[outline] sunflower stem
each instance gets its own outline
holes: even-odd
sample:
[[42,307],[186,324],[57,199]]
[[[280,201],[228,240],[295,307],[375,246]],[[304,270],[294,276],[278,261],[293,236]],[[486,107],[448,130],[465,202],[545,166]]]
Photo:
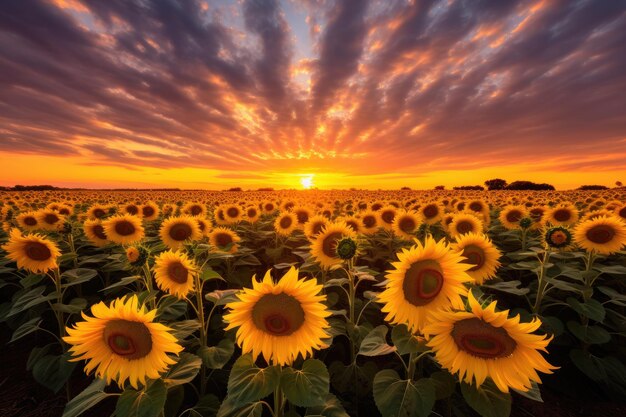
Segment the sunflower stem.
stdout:
[[349,284],[349,320],[354,324],[356,324],[355,319],[355,304],[356,286],[354,280],[353,267],[353,263],[352,259],[347,260],[348,267],[347,272]]
[[527,237],[528,229],[526,228],[522,228],[521,231],[521,250],[524,251],[526,250],[527,242]]
[[414,376],[416,368],[416,364],[419,358],[419,357],[416,356],[416,352],[411,352],[410,354],[408,367],[407,372],[407,379],[412,380]]
[[[65,328],[64,321],[63,312],[60,308],[62,304],[63,293],[61,289],[61,277],[59,268],[54,268],[54,279],[57,298],[57,309],[54,310],[58,326],[59,334],[59,340],[61,347],[62,354],[65,353],[65,342],[63,341],[63,337],[65,334]],[[70,386],[66,381],[65,386],[66,399],[68,403],[71,398]]]
[[154,310],[156,307],[155,300],[152,296],[153,289],[152,282],[152,277],[148,263],[148,261],[147,260],[143,267],[144,277],[147,291],[148,289],[149,304],[151,309]]
[[[207,333],[205,325],[205,321],[203,305],[202,292],[202,286],[200,280],[199,274],[195,274],[194,278],[195,282],[196,304],[196,310],[198,315],[198,319],[200,323],[200,348],[207,346]],[[200,392],[201,396],[204,396],[206,389],[206,367],[202,361],[201,368],[201,387]]]
[[546,274],[546,270],[545,266],[548,262],[551,254],[550,249],[546,247],[545,251],[540,263],[540,268],[538,276],[538,286],[536,298],[532,310],[534,315],[539,315],[541,307],[541,303],[546,291],[547,284],[548,284],[545,276]]
[[274,417],[283,417],[283,395],[282,391],[280,387],[277,387],[274,392]]

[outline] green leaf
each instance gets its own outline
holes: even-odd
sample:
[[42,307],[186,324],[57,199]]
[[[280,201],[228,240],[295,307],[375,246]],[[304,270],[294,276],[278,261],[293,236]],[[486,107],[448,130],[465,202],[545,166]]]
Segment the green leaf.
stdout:
[[57,297],[56,293],[52,293],[45,296],[43,296],[44,291],[46,290],[46,286],[40,286],[32,289],[24,293],[15,300],[7,316],[9,317],[31,308],[37,305],[56,298]]
[[626,295],[622,294],[615,290],[609,287],[603,286],[599,286],[598,289],[600,291],[606,295],[611,299],[609,302],[620,306],[626,306]]
[[39,325],[42,321],[42,318],[36,317],[28,321],[23,324],[15,330],[9,343],[13,342],[31,333],[36,331],[40,328]]
[[373,378],[378,369],[373,362],[367,362],[360,366],[354,362],[347,366],[339,361],[335,361],[328,367],[331,378],[331,383],[334,388],[340,392],[349,392],[362,395],[369,393],[371,389]]
[[524,391],[513,388],[511,389],[520,395],[532,400],[535,401],[543,403],[543,401],[539,387],[537,383],[533,381],[531,381],[531,389],[527,391]]
[[482,384],[480,388],[476,388],[474,385],[470,385],[464,382],[461,383],[461,391],[464,398],[468,405],[483,417],[508,417],[511,412],[511,395],[498,390],[493,382],[487,380]]
[[575,311],[584,316],[596,321],[601,322],[604,320],[606,313],[604,306],[599,302],[597,300],[591,299],[584,303],[579,302],[578,300],[572,297],[568,297],[566,301]]
[[306,412],[305,417],[349,417],[349,414],[345,410],[341,403],[334,395],[329,393],[327,395],[323,404],[319,406],[311,407],[307,408]]
[[197,353],[201,358],[206,367],[210,369],[221,369],[231,358],[234,352],[234,342],[230,339],[226,338],[219,341],[219,343],[215,346],[201,346]]
[[72,314],[80,313],[82,311],[87,307],[87,300],[83,298],[73,298],[69,304],[62,304],[56,303],[52,304],[52,309],[57,311],[61,311],[65,313]]
[[294,405],[304,407],[320,406],[324,404],[325,399],[329,392],[329,373],[324,363],[316,359],[309,359],[303,362],[302,370],[297,370],[291,367],[283,368],[280,381],[280,385],[288,400]]
[[104,388],[106,387],[106,381],[102,379],[95,379],[88,387],[76,396],[69,402],[66,405],[62,417],[77,417],[111,395],[104,392]]
[[66,279],[67,281],[60,286],[63,288],[71,286],[86,282],[97,276],[97,271],[92,269],[82,268],[77,268],[66,271],[62,273],[61,277]]
[[562,321],[558,318],[554,316],[543,316],[542,319],[543,324],[542,328],[548,333],[552,334],[556,336],[563,334],[565,327]]
[[200,398],[198,402],[193,408],[189,416],[215,416],[220,408],[222,402],[220,400],[216,395],[212,394],[207,394]]
[[229,289],[227,290],[216,290],[212,292],[205,294],[205,299],[212,302],[216,305],[224,305],[228,303],[238,301],[236,294],[240,291],[235,289]]
[[436,399],[439,400],[451,397],[455,391],[456,387],[457,381],[449,372],[445,371],[435,371],[430,377],[431,380],[435,388]]
[[142,278],[139,276],[129,276],[123,278],[119,281],[104,288],[98,291],[103,292],[104,292],[111,289],[121,287],[123,287],[132,283]]
[[403,324],[399,324],[392,328],[391,337],[393,343],[396,348],[401,355],[425,351],[428,348],[422,343],[420,343],[417,337],[411,333],[407,326]]
[[589,325],[585,326],[580,323],[576,321],[567,321],[567,328],[579,339],[586,343],[593,344],[603,344],[608,342],[611,340],[611,336],[608,331],[601,327],[596,325]]
[[373,382],[373,394],[376,405],[383,417],[415,416],[424,417],[429,416],[436,401],[435,388],[433,384],[425,378],[417,381],[407,380],[402,380],[394,370],[386,369],[377,373]]
[[28,288],[33,286],[34,285],[38,284],[44,279],[45,275],[39,274],[29,274],[29,275],[21,279],[20,282],[23,288]]
[[167,394],[166,401],[164,407],[163,417],[176,417],[180,414],[178,412],[184,400],[185,394],[185,390],[183,385],[178,385],[167,390]]
[[173,330],[172,335],[174,335],[179,342],[184,340],[200,328],[200,322],[196,319],[191,320],[184,320],[176,321],[167,325]]
[[198,356],[188,353],[182,352],[184,353],[180,353],[180,357],[177,363],[172,366],[163,379],[168,388],[178,385],[181,385],[190,382],[195,378],[199,371],[201,366],[201,360]]
[[182,316],[187,312],[188,306],[187,302],[183,300],[179,300],[175,297],[171,296],[167,296],[167,302],[163,302],[159,305],[157,314],[160,320],[167,321],[175,320]]
[[76,362],[69,362],[70,355],[67,352],[62,355],[46,355],[39,357],[33,365],[33,378],[39,383],[56,393],[63,387],[71,375],[76,366]]
[[597,264],[592,268],[602,273],[605,273],[615,275],[626,275],[626,266],[618,265],[603,265]]
[[345,327],[346,331],[350,339],[355,346],[360,346],[361,342],[365,337],[372,329],[372,325],[366,322],[360,325],[355,325],[349,321],[345,321]]
[[606,380],[607,375],[598,358],[580,349],[572,349],[569,354],[570,358],[577,368],[591,379],[597,382]]
[[263,407],[263,403],[259,401],[248,403],[242,405],[237,403],[233,401],[233,399],[227,396],[221,405],[217,413],[217,417],[261,417]]
[[136,390],[131,388],[126,388],[119,398],[116,405],[115,414],[118,417],[157,417],[163,412],[165,403],[167,396],[167,389],[164,381],[159,379],[149,381],[147,386],[140,390]]
[[530,291],[529,288],[523,288],[525,287],[520,288],[521,282],[517,280],[512,281],[506,281],[498,282],[490,284],[484,284],[481,286],[488,288],[516,295],[525,295]]
[[278,387],[280,380],[280,368],[277,366],[269,366],[265,368],[258,368],[255,364],[250,354],[246,354],[237,359],[231,370],[228,382],[228,395],[235,406],[239,406],[262,399],[270,394]]
[[358,354],[366,356],[379,356],[393,353],[396,349],[396,347],[389,345],[386,341],[386,335],[389,328],[385,325],[380,325],[369,332],[361,342]]
[[223,277],[218,273],[210,267],[208,267],[201,273],[200,278],[203,281],[218,279],[224,281],[225,281]]

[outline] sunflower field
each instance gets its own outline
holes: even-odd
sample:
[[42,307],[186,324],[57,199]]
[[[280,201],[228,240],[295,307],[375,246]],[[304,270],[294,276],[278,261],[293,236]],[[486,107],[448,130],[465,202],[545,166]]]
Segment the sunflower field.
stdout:
[[626,392],[626,190],[616,189],[590,192],[442,191],[276,191],[260,192],[160,191],[57,191],[0,193],[0,310],[3,362],[0,378],[0,415],[156,417],[245,416],[381,416],[386,417],[547,415],[543,407],[575,400],[607,404],[620,416]]

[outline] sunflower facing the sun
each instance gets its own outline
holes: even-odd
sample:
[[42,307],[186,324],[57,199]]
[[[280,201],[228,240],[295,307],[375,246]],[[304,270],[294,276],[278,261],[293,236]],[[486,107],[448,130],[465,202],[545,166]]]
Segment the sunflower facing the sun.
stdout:
[[90,307],[93,317],[82,314],[85,320],[66,328],[68,336],[63,337],[64,341],[72,346],[69,349],[73,357],[70,361],[86,360],[84,371],[88,374],[94,371],[97,377],[106,380],[109,385],[113,379],[122,388],[127,379],[133,388],[138,389],[139,383],[145,384],[147,378],[154,379],[176,362],[168,354],[178,355],[183,349],[171,333],[171,329],[162,324],[154,322],[157,310],[146,311],[145,306],[139,305],[138,296],[134,295],[125,300],[118,298],[108,306],[101,302]]
[[337,242],[344,237],[356,238],[356,235],[352,229],[344,222],[336,222],[328,225],[318,234],[311,244],[311,254],[320,265],[323,268],[328,269],[334,266],[342,263],[342,259],[338,257],[336,252]]
[[430,235],[423,244],[419,241],[411,249],[404,249],[397,254],[399,261],[392,263],[394,270],[387,271],[387,282],[386,289],[378,296],[378,300],[385,305],[380,310],[388,315],[384,318],[392,324],[405,324],[414,332],[421,332],[426,325],[430,322],[433,312],[443,308],[462,308],[463,304],[461,296],[467,293],[464,283],[473,281],[466,271],[472,266],[464,262],[461,253],[452,250],[443,239],[437,242]]
[[24,237],[16,227],[10,231],[10,239],[2,248],[8,253],[7,258],[16,262],[18,267],[34,273],[44,273],[49,270],[57,268],[57,258],[62,254],[55,243],[40,235],[36,234],[29,234]]
[[163,222],[159,231],[159,234],[163,242],[168,248],[175,249],[179,249],[187,241],[191,241],[198,240],[203,236],[199,225],[195,218],[190,216],[179,216],[177,217],[171,217]]
[[155,259],[155,263],[153,269],[155,273],[155,280],[159,288],[163,291],[175,296],[180,299],[184,299],[188,293],[194,290],[194,277],[198,272],[192,260],[189,260],[185,253],[169,250],[158,255]]
[[482,307],[470,290],[468,296],[470,311],[439,311],[434,313],[432,322],[423,330],[429,339],[427,343],[434,351],[438,362],[452,373],[459,373],[459,378],[467,383],[480,387],[488,377],[494,382],[500,391],[508,393],[510,388],[525,391],[531,390],[531,382],[541,383],[537,372],[550,373],[557,368],[549,364],[538,351],[545,351],[552,337],[531,334],[541,326],[542,322],[536,319],[528,323],[520,323],[520,317],[508,318],[508,310],[496,312],[496,301],[492,302],[486,307]]
[[112,217],[106,220],[102,223],[106,237],[112,242],[120,244],[131,244],[140,241],[144,236],[144,229],[139,218],[133,215],[127,214]]
[[578,224],[574,232],[574,238],[577,244],[582,248],[588,251],[594,250],[601,254],[608,255],[619,251],[626,243],[626,224],[615,216],[602,216],[600,217],[584,221]]
[[326,318],[331,315],[324,304],[325,295],[319,295],[323,287],[313,279],[298,279],[298,269],[292,268],[276,283],[272,280],[271,271],[267,271],[261,283],[254,277],[252,281],[253,288],[245,288],[238,293],[238,301],[227,304],[229,311],[224,317],[224,321],[228,323],[226,330],[237,328],[236,337],[244,355],[251,352],[254,360],[261,354],[267,363],[289,365],[300,356],[304,358],[312,355],[313,349],[321,349],[326,347],[322,339],[329,337],[326,331],[330,326]]
[[485,281],[495,277],[496,271],[500,264],[498,260],[502,254],[489,238],[483,234],[469,233],[457,237],[456,242],[451,247],[460,252],[466,259],[464,262],[473,266],[466,272],[480,285]]

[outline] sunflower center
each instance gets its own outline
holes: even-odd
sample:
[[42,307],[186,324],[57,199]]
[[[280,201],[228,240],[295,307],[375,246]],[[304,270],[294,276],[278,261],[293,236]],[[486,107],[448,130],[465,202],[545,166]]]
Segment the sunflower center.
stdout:
[[560,245],[564,243],[568,240],[568,236],[562,231],[557,230],[553,233],[550,236],[551,243],[555,244],[556,245]]
[[416,227],[416,223],[412,218],[408,217],[405,217],[400,220],[399,225],[399,229],[403,231],[403,232],[410,233],[414,231]]
[[130,360],[139,359],[148,355],[152,349],[152,337],[150,331],[143,323],[120,319],[118,320],[112,320],[107,323],[104,329],[103,336],[104,340],[112,351],[116,354]]
[[539,208],[535,208],[535,209],[530,210],[530,216],[535,222],[540,221],[543,215],[543,210]]
[[105,240],[107,239],[107,237],[104,231],[104,229],[102,225],[97,224],[92,227],[92,231],[94,235],[100,239]]
[[297,218],[299,223],[302,224],[306,223],[308,221],[309,215],[306,211],[297,211],[296,214]]
[[50,249],[44,244],[40,242],[27,242],[25,245],[25,252],[28,257],[29,258],[36,261],[44,261],[50,259],[51,255],[52,255]]
[[522,217],[522,213],[520,211],[516,210],[511,210],[506,214],[506,218],[508,222],[514,223],[518,222],[521,218]]
[[93,211],[93,216],[97,218],[101,218],[105,216],[106,214],[106,212],[102,209],[98,208]]
[[423,213],[426,218],[432,218],[437,216],[438,214],[438,210],[436,206],[434,205],[428,205],[423,209]]
[[607,225],[598,225],[589,229],[586,233],[586,238],[590,241],[597,244],[605,244],[609,242],[614,238],[616,234],[615,229]]
[[346,222],[347,226],[351,228],[354,232],[358,231],[358,223],[354,221],[351,220]]
[[198,215],[202,212],[202,208],[201,207],[197,205],[192,205],[190,209],[190,213],[194,216]]
[[219,233],[215,236],[216,244],[219,247],[225,247],[233,242],[232,238],[229,234],[225,233]]
[[326,223],[320,222],[318,222],[314,224],[312,228],[313,234],[317,235],[318,234],[321,232],[325,224]]
[[322,245],[322,252],[327,256],[332,258],[336,258],[336,250],[337,242],[341,237],[343,233],[337,232],[333,232],[324,238]]
[[389,224],[393,222],[395,215],[395,213],[394,212],[390,210],[385,210],[381,215],[382,220]]
[[473,224],[469,221],[465,220],[461,220],[456,224],[456,228],[459,234],[464,234],[468,233],[474,230]]
[[292,221],[291,217],[287,216],[286,216],[281,219],[279,224],[282,229],[286,229],[290,227],[292,223]]
[[429,260],[414,263],[406,272],[403,284],[403,290],[405,298],[408,302],[416,306],[423,306],[429,304],[440,292],[443,286],[443,274],[437,262]]
[[293,202],[289,202],[285,204],[285,208],[287,211],[291,210],[294,206],[295,204]]
[[239,210],[237,208],[233,207],[232,207],[227,210],[227,215],[232,218],[236,218],[239,214]]
[[44,218],[44,221],[49,224],[53,224],[59,221],[59,217],[55,214],[51,213],[47,214],[46,214]]
[[626,218],[626,207],[625,207],[621,209],[620,209],[618,213],[618,215],[622,218]]
[[377,211],[381,209],[382,208],[382,204],[378,203],[374,203],[371,207],[373,211]]
[[153,207],[149,206],[145,206],[142,208],[142,212],[145,217],[150,217],[154,215],[155,211]]
[[562,222],[568,221],[571,218],[571,214],[569,210],[565,209],[562,209],[555,211],[554,216],[555,220]]
[[475,271],[479,269],[484,265],[485,261],[485,254],[483,249],[478,246],[474,245],[469,245],[463,249],[463,255],[468,259],[462,262],[467,263],[474,265],[469,271]]
[[37,224],[37,220],[33,217],[25,217],[24,219],[24,223],[29,226],[33,226]]
[[115,225],[115,229],[116,233],[122,236],[127,236],[132,235],[135,231],[135,227],[131,222],[126,220],[118,221]]
[[482,211],[482,204],[481,204],[477,202],[474,202],[470,204],[469,207],[472,211],[478,212]]
[[277,294],[266,294],[257,301],[252,310],[252,318],[256,327],[261,330],[276,336],[287,336],[295,332],[301,327],[305,320],[305,314],[299,301],[294,297],[284,293]]
[[257,213],[256,209],[252,208],[251,208],[247,210],[247,216],[251,218],[252,218],[256,217]]
[[456,322],[451,334],[458,348],[476,357],[488,359],[496,359],[510,356],[515,350],[517,343],[509,335],[505,329],[499,327],[495,327],[477,318],[471,318]]
[[374,227],[376,223],[376,218],[375,220],[374,216],[365,216],[363,219],[363,223],[365,227],[370,228]]
[[183,284],[187,283],[188,275],[188,271],[186,267],[179,261],[175,261],[170,264],[167,269],[167,274],[170,279],[176,283]]
[[274,209],[274,205],[272,204],[266,204],[265,206],[265,210],[269,212],[273,211]]
[[130,205],[126,207],[127,214],[128,213],[134,215],[138,213],[138,207],[137,207],[133,205]]
[[169,235],[173,240],[180,241],[184,241],[188,239],[192,234],[192,227],[185,223],[176,223],[171,227],[169,231]]

